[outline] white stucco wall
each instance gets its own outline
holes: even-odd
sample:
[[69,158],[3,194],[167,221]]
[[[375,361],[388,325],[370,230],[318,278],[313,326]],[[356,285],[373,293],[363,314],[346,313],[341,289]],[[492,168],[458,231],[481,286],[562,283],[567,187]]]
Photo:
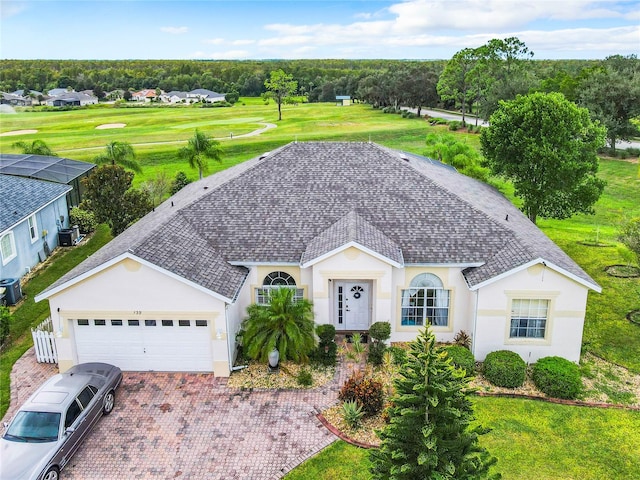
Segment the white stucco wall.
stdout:
[[210,322],[205,334],[210,335],[213,360],[211,368],[218,376],[229,376],[229,371],[225,314],[225,302],[150,267],[130,259],[124,259],[118,263],[54,295],[49,298],[51,315],[55,331],[63,334],[56,339],[59,356],[59,367],[62,372],[77,362],[72,319],[82,318],[165,319],[205,319]]
[[[517,273],[480,288],[478,292],[477,322],[474,334],[473,350],[477,360],[484,360],[487,354],[493,351],[505,349],[516,351],[527,363],[533,363],[544,356],[560,356],[575,362],[579,361],[588,289],[577,282],[541,264],[537,264]],[[546,299],[550,300],[545,339],[515,339],[509,338],[511,299]]]

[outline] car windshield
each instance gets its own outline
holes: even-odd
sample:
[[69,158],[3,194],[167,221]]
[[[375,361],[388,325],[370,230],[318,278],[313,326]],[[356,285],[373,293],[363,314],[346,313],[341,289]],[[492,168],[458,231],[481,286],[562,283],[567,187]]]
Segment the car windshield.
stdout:
[[8,428],[3,437],[6,440],[22,442],[50,442],[58,440],[61,414],[48,412],[20,411]]

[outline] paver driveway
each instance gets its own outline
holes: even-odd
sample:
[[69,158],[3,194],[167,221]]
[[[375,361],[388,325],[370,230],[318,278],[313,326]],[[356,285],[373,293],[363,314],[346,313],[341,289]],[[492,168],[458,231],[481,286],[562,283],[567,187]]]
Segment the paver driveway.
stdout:
[[[337,439],[317,420],[315,413],[336,401],[338,388],[347,372],[339,372],[332,383],[312,390],[244,391],[227,388],[225,379],[206,374],[154,373],[125,373],[123,383],[116,394],[116,407],[111,415],[102,419],[62,473],[63,479],[135,479],[139,478],[178,479],[277,479],[306,459]],[[56,372],[53,366],[36,364],[32,350],[16,363],[12,372],[12,392],[12,409],[20,405],[45,378]]]

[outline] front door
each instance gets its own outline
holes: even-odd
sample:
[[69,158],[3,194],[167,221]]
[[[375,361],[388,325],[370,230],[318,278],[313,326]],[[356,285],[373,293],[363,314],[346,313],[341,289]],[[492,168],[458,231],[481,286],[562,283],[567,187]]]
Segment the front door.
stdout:
[[337,281],[335,283],[336,327],[337,330],[348,330],[361,331],[369,329],[370,321],[370,296],[371,287],[369,282],[363,281]]

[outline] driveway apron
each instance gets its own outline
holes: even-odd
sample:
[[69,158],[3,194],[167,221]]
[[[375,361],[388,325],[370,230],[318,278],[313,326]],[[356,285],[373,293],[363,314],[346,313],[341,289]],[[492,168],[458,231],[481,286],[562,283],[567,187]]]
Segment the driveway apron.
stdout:
[[[332,382],[322,387],[308,390],[259,390],[250,391],[227,388],[225,378],[216,378],[211,374],[125,372],[123,382],[116,395],[116,406],[111,415],[102,418],[92,433],[62,473],[63,479],[142,479],[147,478],[170,479],[277,479],[337,439],[317,419],[316,414],[336,401],[338,389],[348,373],[339,368]],[[55,373],[55,367],[37,365],[32,349],[16,363],[12,372],[12,397],[11,408],[4,420],[49,376]],[[13,397],[14,390],[21,395]]]

